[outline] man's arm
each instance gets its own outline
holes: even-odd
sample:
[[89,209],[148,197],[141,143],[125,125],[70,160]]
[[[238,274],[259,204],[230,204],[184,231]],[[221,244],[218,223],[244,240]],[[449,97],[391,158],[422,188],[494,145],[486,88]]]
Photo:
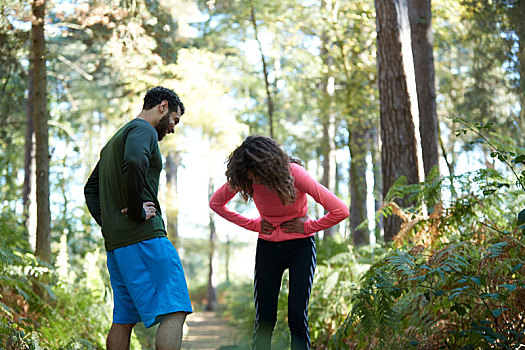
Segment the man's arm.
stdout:
[[84,193],[87,206],[90,213],[100,227],[101,225],[102,227],[101,210],[99,191],[99,164],[98,162],[93,171],[88,179],[84,188]]
[[143,208],[144,198],[144,190],[146,179],[146,175],[148,171],[151,157],[152,147],[155,144],[157,135],[154,129],[150,130],[146,128],[140,128],[136,127],[131,130],[126,137],[124,156],[122,167],[123,182],[127,198],[127,214],[136,221],[142,222],[147,219],[147,214]]

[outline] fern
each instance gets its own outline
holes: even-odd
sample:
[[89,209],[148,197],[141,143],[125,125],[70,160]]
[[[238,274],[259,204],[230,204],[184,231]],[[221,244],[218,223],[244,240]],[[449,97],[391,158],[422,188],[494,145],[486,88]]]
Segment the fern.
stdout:
[[[481,170],[464,175],[446,178],[436,183],[453,185],[457,196],[427,217],[418,212],[419,204],[405,210],[395,205],[383,206],[381,215],[393,213],[406,220],[401,229],[405,236],[397,240],[386,255],[378,259],[363,277],[351,300],[352,308],[333,337],[331,344],[336,348],[440,348],[509,348],[525,342],[525,322],[521,315],[525,314],[525,307],[522,301],[525,296],[524,264],[525,246],[520,231],[508,226],[517,221],[508,215],[523,205],[523,194],[512,187],[513,183],[494,170]],[[414,198],[427,201],[436,196],[434,183],[394,189],[390,198],[414,194]],[[509,201],[509,195],[516,200]]]

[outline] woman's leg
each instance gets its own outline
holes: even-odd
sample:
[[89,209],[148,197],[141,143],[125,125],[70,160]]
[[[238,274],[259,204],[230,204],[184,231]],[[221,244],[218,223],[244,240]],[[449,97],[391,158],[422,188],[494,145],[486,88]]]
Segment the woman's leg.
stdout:
[[314,236],[304,240],[304,244],[299,245],[295,247],[296,251],[290,261],[289,270],[289,286],[288,309],[288,317],[291,336],[291,350],[310,349],[311,344],[308,323],[308,305],[316,264],[316,249]]
[[278,298],[281,285],[282,276],[284,269],[281,263],[278,250],[274,248],[275,243],[259,240],[257,247],[255,268],[254,289],[254,300],[256,313],[254,331],[252,339],[252,350],[267,350],[271,349],[271,337],[276,321],[277,316]]

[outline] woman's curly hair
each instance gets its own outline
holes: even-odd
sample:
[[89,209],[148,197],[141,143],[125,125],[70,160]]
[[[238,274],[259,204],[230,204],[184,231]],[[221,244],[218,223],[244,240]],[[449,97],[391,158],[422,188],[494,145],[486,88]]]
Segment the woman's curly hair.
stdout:
[[294,178],[291,174],[290,169],[290,161],[301,165],[300,161],[289,156],[282,150],[275,140],[271,138],[257,135],[253,135],[247,137],[243,143],[231,153],[227,161],[227,167],[226,176],[229,184],[232,189],[239,192],[245,201],[253,197],[253,192],[252,181],[248,175],[249,171],[260,179],[261,183],[265,186],[272,192],[276,193],[284,206],[293,203],[296,198],[296,191],[294,185]]

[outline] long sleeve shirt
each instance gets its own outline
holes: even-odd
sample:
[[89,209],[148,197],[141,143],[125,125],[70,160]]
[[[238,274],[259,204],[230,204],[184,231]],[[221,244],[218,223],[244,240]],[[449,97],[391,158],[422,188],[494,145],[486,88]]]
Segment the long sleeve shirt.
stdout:
[[[166,232],[159,203],[157,199],[160,173],[162,169],[162,161],[158,143],[158,136],[154,127],[147,121],[140,119],[134,119],[121,128],[108,142],[100,153],[100,159],[86,183],[84,190],[87,206],[92,216],[101,227],[107,251],[139,242],[150,238],[166,236]],[[156,210],[156,216],[147,220],[142,204],[147,201],[155,202]],[[127,214],[121,213],[122,208],[127,208]]]
[[[217,190],[210,199],[210,208],[222,217],[231,222],[248,230],[259,232],[259,238],[269,241],[283,241],[311,236],[320,231],[335,225],[349,216],[348,207],[341,200],[325,187],[315,181],[303,167],[294,163],[290,163],[290,170],[293,177],[297,195],[294,203],[284,206],[277,195],[267,189],[263,184],[253,184],[253,201],[260,214],[259,218],[249,219],[226,205],[237,193],[231,189],[227,182]],[[316,220],[307,220],[304,224],[304,233],[287,233],[278,226],[284,222],[306,215],[308,211],[307,194],[311,196],[316,202],[322,205],[327,212],[324,216]],[[261,217],[273,225],[276,229],[270,234],[261,233]]]

